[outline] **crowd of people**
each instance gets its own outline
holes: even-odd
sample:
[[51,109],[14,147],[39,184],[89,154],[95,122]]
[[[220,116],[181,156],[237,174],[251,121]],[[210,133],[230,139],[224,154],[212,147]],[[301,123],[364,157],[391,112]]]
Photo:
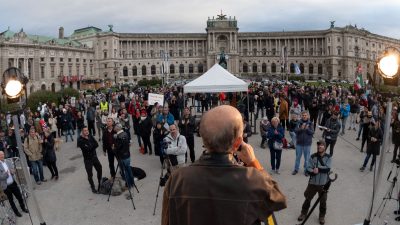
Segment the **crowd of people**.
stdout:
[[[19,118],[22,141],[31,170],[37,185],[47,181],[43,174],[43,163],[47,166],[51,174],[51,179],[58,180],[58,174],[56,150],[61,140],[76,142],[76,146],[82,150],[85,168],[92,193],[98,193],[102,176],[102,167],[95,150],[100,146],[107,157],[110,176],[116,178],[115,162],[120,163],[122,174],[128,188],[135,186],[131,167],[130,148],[137,149],[142,153],[159,157],[162,166],[167,155],[173,166],[179,168],[195,163],[198,158],[195,153],[195,135],[203,136],[204,148],[210,147],[204,135],[209,132],[213,132],[211,124],[202,128],[203,118],[199,121],[200,116],[220,105],[229,105],[238,110],[242,119],[241,129],[243,142],[247,143],[257,119],[259,119],[260,139],[260,148],[270,148],[270,168],[273,173],[280,174],[282,149],[295,149],[295,161],[293,165],[292,176],[300,173],[300,164],[303,156],[303,175],[312,177],[305,193],[306,199],[299,220],[304,220],[311,199],[317,193],[321,194],[326,177],[315,182],[315,176],[325,176],[329,171],[336,143],[339,137],[351,131],[357,132],[357,141],[361,138],[360,151],[366,146],[366,155],[364,160],[360,159],[360,171],[364,171],[371,157],[373,158],[369,168],[371,171],[379,154],[384,131],[389,133],[389,129],[384,129],[385,108],[385,98],[366,88],[358,90],[333,85],[324,87],[277,84],[264,85],[252,82],[248,93],[199,93],[191,95],[182,95],[182,87],[160,88],[142,88],[105,93],[97,92],[90,96],[83,92],[75,103],[67,95],[62,99],[60,106],[50,102],[39,104],[37,109],[27,109]],[[0,114],[0,151],[4,152],[6,158],[18,157],[19,153],[10,115]],[[397,110],[399,104],[395,101],[390,123],[394,148],[392,162],[398,159],[400,140],[400,123]],[[322,140],[318,141],[318,151],[316,155],[310,153],[316,129],[322,130]],[[164,95],[164,101],[149,104],[149,93],[158,93]],[[326,197],[321,203],[319,222],[323,225],[326,211]],[[97,172],[98,184],[97,189],[93,180],[93,166]],[[235,154],[236,160],[247,163]],[[219,148],[227,150],[230,146],[219,146]],[[321,157],[324,166],[318,165]],[[212,142],[214,147],[219,144]],[[220,114],[218,118],[225,116]]]

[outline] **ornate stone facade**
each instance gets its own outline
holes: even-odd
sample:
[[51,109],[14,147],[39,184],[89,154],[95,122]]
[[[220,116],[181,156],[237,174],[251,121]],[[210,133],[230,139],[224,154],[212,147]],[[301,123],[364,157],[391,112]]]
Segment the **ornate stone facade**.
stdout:
[[[105,31],[94,27],[88,27],[76,30],[70,37],[64,39],[61,27],[59,38],[47,39],[37,36],[27,35],[22,32],[11,34],[9,30],[0,34],[0,70],[4,71],[8,66],[18,66],[31,77],[32,90],[36,90],[44,84],[46,89],[54,84],[56,89],[62,88],[58,76],[63,75],[68,77],[78,75],[89,78],[109,80],[113,83],[134,83],[143,79],[153,79],[163,77],[163,71],[169,74],[169,78],[193,78],[200,75],[213,65],[218,62],[218,56],[223,52],[227,57],[227,69],[233,74],[244,77],[265,77],[274,76],[279,77],[285,74],[281,69],[283,64],[282,50],[285,46],[287,53],[287,72],[290,76],[295,73],[295,64],[299,67],[302,76],[308,79],[346,79],[350,81],[354,79],[357,66],[361,66],[364,80],[373,75],[375,61],[387,47],[394,47],[400,49],[400,40],[374,34],[364,29],[360,29],[355,26],[335,27],[332,21],[328,29],[311,31],[256,32],[239,32],[237,19],[218,14],[217,18],[208,18],[205,33],[118,33],[113,31],[113,27],[109,24],[109,30]],[[71,84],[77,86],[78,82]]]
[[9,30],[0,33],[0,69],[1,73],[10,67],[18,67],[29,79],[27,89],[29,94],[34,91],[42,89],[45,90],[57,91],[64,87],[70,86],[79,89],[81,80],[88,78],[97,78],[96,67],[94,55],[95,51],[84,44],[63,37],[63,28],[59,29],[59,38],[55,38],[36,35],[31,35],[27,34],[22,30],[16,33]]

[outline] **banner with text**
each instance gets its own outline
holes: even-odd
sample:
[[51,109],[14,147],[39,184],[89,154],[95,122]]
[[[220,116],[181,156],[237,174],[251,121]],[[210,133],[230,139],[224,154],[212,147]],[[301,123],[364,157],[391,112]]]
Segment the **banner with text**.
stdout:
[[164,96],[159,94],[149,93],[148,99],[148,103],[149,105],[153,105],[157,102],[159,105],[163,106],[164,100]]

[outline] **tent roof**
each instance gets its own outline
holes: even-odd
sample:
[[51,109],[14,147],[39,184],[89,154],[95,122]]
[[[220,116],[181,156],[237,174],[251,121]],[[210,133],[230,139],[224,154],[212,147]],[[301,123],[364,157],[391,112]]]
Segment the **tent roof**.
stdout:
[[198,78],[189,83],[184,86],[184,93],[205,93],[226,92],[243,92],[248,91],[248,84],[242,80],[236,77],[230,73],[218,64],[216,64],[212,67],[205,73]]

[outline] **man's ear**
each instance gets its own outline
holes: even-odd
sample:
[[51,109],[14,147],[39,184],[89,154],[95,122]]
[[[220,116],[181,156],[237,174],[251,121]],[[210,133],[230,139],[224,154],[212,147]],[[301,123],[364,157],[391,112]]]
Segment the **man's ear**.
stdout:
[[243,142],[243,138],[244,137],[240,136],[236,138],[232,146],[233,153],[234,152],[236,152],[242,143]]

